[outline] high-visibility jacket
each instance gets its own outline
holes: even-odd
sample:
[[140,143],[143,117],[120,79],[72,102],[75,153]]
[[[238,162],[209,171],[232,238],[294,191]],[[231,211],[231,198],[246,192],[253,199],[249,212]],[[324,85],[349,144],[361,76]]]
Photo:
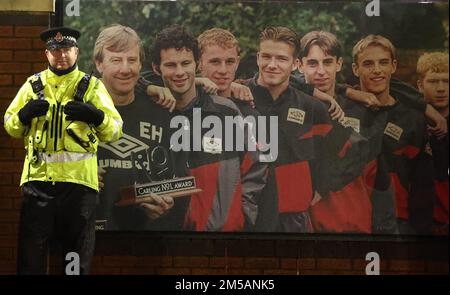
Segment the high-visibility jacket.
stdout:
[[[67,121],[64,112],[64,108],[67,103],[73,100],[79,82],[85,77],[85,73],[76,68],[68,74],[58,76],[49,69],[43,71],[36,75],[30,76],[21,88],[7,110],[4,117],[4,124],[6,131],[14,138],[24,138],[24,142],[27,153],[25,159],[20,186],[29,181],[68,182],[84,185],[98,191],[97,160],[96,152],[99,141],[114,141],[122,137],[122,120],[114,105],[110,96],[102,82],[93,76],[83,97],[84,103],[90,103],[104,112],[104,120],[98,127],[77,121]],[[30,126],[22,124],[17,113],[32,99],[46,99],[50,105],[46,115],[32,119]],[[33,91],[32,82],[37,80],[38,75],[42,82],[43,88],[38,94]]]

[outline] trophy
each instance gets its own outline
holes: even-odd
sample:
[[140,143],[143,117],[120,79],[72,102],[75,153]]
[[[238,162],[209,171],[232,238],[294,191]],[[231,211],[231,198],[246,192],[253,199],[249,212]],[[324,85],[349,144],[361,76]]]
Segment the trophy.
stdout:
[[[196,187],[195,177],[191,176],[183,177],[173,177],[175,171],[173,161],[173,157],[170,156],[172,171],[170,171],[168,163],[169,160],[168,153],[163,147],[158,146],[150,152],[147,152],[147,163],[149,163],[148,171],[141,155],[136,157],[135,153],[131,153],[132,168],[135,181],[134,185],[127,186],[120,188],[121,199],[114,205],[121,206],[129,206],[152,201],[152,194],[156,194],[161,197],[168,196],[173,198],[187,196],[204,191]],[[139,179],[137,166],[139,166],[141,171],[145,176],[145,181],[136,182]],[[155,181],[151,178],[152,174],[160,179]]]

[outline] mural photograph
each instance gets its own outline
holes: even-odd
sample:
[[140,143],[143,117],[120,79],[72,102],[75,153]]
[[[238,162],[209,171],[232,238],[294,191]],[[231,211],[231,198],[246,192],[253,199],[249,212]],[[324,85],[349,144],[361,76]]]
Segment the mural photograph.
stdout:
[[[65,0],[63,24],[80,32],[77,42],[80,53],[77,63],[81,71],[93,74],[102,82],[123,122],[121,138],[111,142],[97,142],[98,180],[100,189],[96,209],[96,231],[222,232],[309,234],[416,235],[448,235],[449,194],[448,189],[448,1],[415,2],[395,1],[166,1]],[[82,141],[79,149],[87,149]]]

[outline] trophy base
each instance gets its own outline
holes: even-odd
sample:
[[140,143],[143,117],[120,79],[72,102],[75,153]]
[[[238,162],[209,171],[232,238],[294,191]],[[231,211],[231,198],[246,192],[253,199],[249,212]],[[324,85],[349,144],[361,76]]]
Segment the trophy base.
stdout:
[[167,196],[174,198],[188,196],[204,191],[196,187],[195,182],[195,178],[191,176],[192,177],[187,177],[179,178],[156,182],[153,182],[145,184],[138,184],[122,188],[121,189],[121,200],[115,203],[116,206],[128,206],[153,201],[152,193],[162,197]]
[[[132,199],[122,199],[114,204],[117,206],[125,206],[136,205],[141,203],[150,202],[153,200],[153,197],[149,196],[145,197],[141,197]],[[180,197],[189,196],[193,194],[202,192],[204,190],[200,189],[191,189],[193,190],[189,190],[171,193],[159,194],[157,195],[162,197],[164,196],[168,196],[174,198]]]

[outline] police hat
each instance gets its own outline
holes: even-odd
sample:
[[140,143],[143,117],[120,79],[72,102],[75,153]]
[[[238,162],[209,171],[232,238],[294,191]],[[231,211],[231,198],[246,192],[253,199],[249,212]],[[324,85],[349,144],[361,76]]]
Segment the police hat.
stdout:
[[54,50],[62,48],[77,47],[77,39],[80,37],[81,33],[77,30],[66,27],[55,27],[44,31],[40,34],[40,38],[46,43],[46,48],[50,50]]

